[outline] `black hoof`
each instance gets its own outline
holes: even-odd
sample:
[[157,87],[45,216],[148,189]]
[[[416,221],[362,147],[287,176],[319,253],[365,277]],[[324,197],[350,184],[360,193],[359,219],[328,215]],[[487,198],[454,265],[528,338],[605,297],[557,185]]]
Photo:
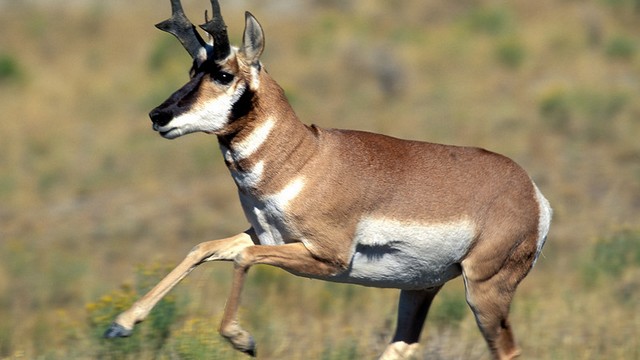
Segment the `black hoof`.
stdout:
[[254,340],[252,338],[249,347],[245,352],[248,355],[252,357],[256,357],[257,356],[256,349],[256,345]]
[[256,357],[256,342],[257,341],[253,340],[253,336],[249,335],[247,340],[241,343],[234,343],[232,342],[234,348],[252,357]]
[[252,336],[247,333],[244,333],[248,336],[247,337],[245,341],[234,341],[229,339],[227,339],[231,341],[232,345],[235,349],[240,351],[252,357],[256,357],[256,343]]
[[105,332],[103,336],[108,339],[122,337],[128,337],[132,334],[132,330],[127,329],[125,328],[121,325],[114,322],[109,327]]
[[244,349],[241,349],[241,351],[248,355],[252,357],[256,357],[256,344],[252,337],[248,346],[248,347]]
[[256,343],[254,339],[251,334],[239,327],[237,323],[231,325],[226,328],[221,329],[220,333],[233,347],[235,349],[250,356],[255,357],[256,355]]

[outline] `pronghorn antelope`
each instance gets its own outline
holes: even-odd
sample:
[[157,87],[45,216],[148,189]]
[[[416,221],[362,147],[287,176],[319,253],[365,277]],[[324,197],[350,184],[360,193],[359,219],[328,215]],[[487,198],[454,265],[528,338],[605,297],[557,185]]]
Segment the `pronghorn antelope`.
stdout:
[[507,315],[516,287],[532,268],[545,242],[551,219],[551,206],[522,168],[506,157],[481,149],[403,140],[372,133],[307,126],[298,120],[281,87],[270,77],[259,60],[264,48],[263,28],[249,12],[245,13],[245,28],[241,47],[231,47],[217,0],[212,0],[213,17],[201,26],[211,37],[206,42],[185,15],[179,0],[171,0],[172,17],[155,26],[176,36],[194,59],[189,82],[149,113],[155,131],[169,140],[195,131],[216,135],[226,164],[238,188],[239,197],[250,228],[244,232],[225,239],[204,242],[194,247],[180,264],[128,310],[119,315],[105,334],[106,338],[130,336],[136,323],[143,321],[155,304],[198,265],[212,260],[234,261],[233,284],[219,331],[238,350],[255,356],[255,344],[250,334],[240,326],[237,315],[242,287],[249,268],[256,264],[271,264],[299,276],[331,281],[401,289],[396,332],[381,359],[408,358],[415,352],[431,301],[446,282],[462,274],[467,300],[494,359],[511,359],[519,354]]

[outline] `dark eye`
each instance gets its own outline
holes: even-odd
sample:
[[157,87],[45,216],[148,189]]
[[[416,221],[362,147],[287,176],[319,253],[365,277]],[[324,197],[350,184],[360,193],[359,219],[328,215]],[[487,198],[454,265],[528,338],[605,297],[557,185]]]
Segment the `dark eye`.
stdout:
[[223,85],[227,85],[228,84],[232,81],[234,77],[233,75],[223,71],[218,71],[212,74],[212,78],[217,82]]

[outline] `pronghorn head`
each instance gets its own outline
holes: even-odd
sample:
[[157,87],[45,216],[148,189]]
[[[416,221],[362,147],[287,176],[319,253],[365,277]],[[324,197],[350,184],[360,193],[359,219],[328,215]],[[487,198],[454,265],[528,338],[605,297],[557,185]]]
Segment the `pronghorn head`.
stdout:
[[193,132],[202,132],[223,135],[232,121],[245,114],[252,97],[258,86],[261,67],[259,59],[264,47],[264,38],[262,28],[256,19],[249,12],[245,12],[245,27],[242,46],[238,48],[230,46],[224,21],[221,15],[218,0],[211,0],[213,11],[213,18],[209,21],[205,12],[206,23],[200,26],[211,37],[209,42],[204,41],[194,26],[186,17],[179,0],[171,0],[172,14],[171,18],[155,25],[160,29],[176,36],[194,60],[190,73],[190,80],[159,106],[152,110],[149,115],[153,123],[153,128],[166,138],[171,139]]

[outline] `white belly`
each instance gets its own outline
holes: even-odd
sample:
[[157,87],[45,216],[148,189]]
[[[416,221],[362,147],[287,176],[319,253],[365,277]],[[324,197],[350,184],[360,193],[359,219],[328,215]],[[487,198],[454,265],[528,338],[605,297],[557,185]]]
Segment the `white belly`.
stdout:
[[403,222],[381,218],[364,218],[359,222],[354,238],[354,248],[350,265],[347,271],[328,280],[380,287],[390,287],[408,289],[420,289],[439,285],[459,275],[461,270],[459,264],[471,245],[475,236],[474,226],[468,220],[462,220],[439,224],[423,224]]

